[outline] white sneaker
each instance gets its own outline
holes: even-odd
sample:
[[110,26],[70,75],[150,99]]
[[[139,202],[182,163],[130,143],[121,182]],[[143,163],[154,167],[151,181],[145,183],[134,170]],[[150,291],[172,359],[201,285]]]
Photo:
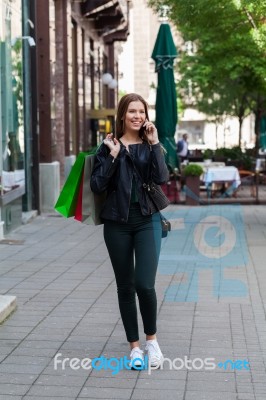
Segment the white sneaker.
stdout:
[[144,360],[143,351],[138,347],[134,347],[131,351],[130,356],[130,360],[131,358],[130,364],[129,364],[132,369],[134,369],[134,367],[140,367],[144,365]]
[[148,355],[149,363],[151,367],[155,368],[159,368],[161,364],[163,359],[163,355],[158,344],[157,340],[147,340],[145,350],[147,351]]

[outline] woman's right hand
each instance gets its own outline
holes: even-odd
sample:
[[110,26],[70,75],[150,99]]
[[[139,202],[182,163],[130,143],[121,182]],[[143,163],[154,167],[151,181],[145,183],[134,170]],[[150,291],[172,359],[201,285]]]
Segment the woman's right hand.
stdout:
[[115,158],[117,157],[120,151],[120,142],[114,137],[112,133],[111,133],[106,136],[106,137],[103,141],[106,146],[110,149],[110,154]]

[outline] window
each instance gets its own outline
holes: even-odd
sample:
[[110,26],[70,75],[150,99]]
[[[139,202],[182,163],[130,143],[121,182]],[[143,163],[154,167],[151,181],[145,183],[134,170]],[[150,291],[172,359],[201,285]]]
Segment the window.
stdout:
[[0,180],[0,194],[2,195],[25,184],[24,159],[24,131],[23,108],[23,71],[22,48],[22,34],[21,11],[21,1],[17,0],[7,0],[0,3],[0,20],[3,22],[0,33],[0,96]]

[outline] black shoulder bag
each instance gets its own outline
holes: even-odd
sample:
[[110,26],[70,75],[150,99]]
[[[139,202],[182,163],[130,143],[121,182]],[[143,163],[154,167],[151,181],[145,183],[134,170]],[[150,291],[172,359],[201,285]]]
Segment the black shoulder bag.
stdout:
[[148,198],[151,200],[155,207],[158,211],[160,215],[161,220],[162,232],[162,238],[168,237],[167,236],[169,231],[171,231],[171,223],[164,217],[160,211],[162,209],[166,207],[171,203],[164,193],[160,185],[158,185],[153,182],[149,183],[150,184],[143,183],[143,188],[147,191],[148,195]]

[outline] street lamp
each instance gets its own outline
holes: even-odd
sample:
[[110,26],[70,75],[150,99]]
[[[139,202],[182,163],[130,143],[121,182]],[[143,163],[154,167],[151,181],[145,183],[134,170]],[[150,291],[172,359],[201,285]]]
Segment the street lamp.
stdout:
[[115,89],[116,88],[118,84],[116,79],[112,79],[108,85],[109,89]]
[[102,81],[104,85],[109,85],[113,79],[112,75],[109,73],[104,73],[102,76]]
[[36,44],[34,38],[31,36],[24,36],[20,37],[15,37],[15,38],[11,40],[11,45],[14,46],[17,41],[17,40],[21,39],[23,40],[27,40],[30,47],[36,46]]

